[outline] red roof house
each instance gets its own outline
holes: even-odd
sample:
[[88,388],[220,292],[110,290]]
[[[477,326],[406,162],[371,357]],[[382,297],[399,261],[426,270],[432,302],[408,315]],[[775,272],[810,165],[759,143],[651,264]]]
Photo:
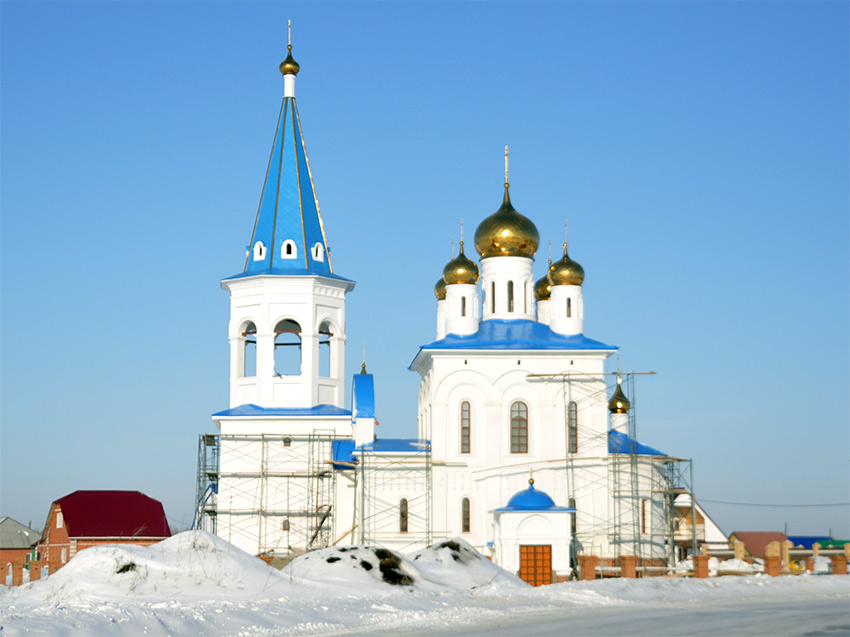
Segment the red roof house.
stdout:
[[160,502],[137,491],[76,491],[53,502],[37,550],[42,575],[52,573],[60,568],[79,551],[89,547],[106,544],[127,543],[144,546],[153,544],[171,536],[163,507]]
[[735,532],[730,535],[730,542],[733,543],[737,540],[743,542],[747,556],[764,558],[767,545],[773,541],[777,541],[781,544],[789,539],[783,532],[755,532],[757,531],[743,532]]

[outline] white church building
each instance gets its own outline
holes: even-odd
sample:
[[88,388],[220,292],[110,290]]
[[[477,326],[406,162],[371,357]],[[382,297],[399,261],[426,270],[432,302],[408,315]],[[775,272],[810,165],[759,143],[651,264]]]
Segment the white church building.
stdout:
[[375,381],[364,365],[351,381],[345,379],[346,297],[356,285],[334,271],[302,137],[294,84],[299,70],[290,48],[283,63],[284,94],[260,202],[242,271],[220,282],[230,296],[230,407],[212,415],[217,432],[200,436],[195,524],[254,554],[283,557],[330,545],[379,544],[404,552],[450,537],[461,537],[501,566],[536,584],[563,579],[573,573],[577,556],[584,554],[607,559],[634,554],[645,564],[667,564],[699,529],[676,513],[675,498],[688,492],[690,463],[637,442],[628,394],[634,396],[634,374],[606,374],[605,363],[619,348],[584,336],[583,268],[566,251],[535,283],[532,264],[540,243],[537,227],[513,207],[506,170],[501,207],[481,220],[473,236],[478,265],[465,254],[464,242],[436,283],[436,339],[416,351],[409,369],[419,374],[418,427],[415,439],[376,438]]

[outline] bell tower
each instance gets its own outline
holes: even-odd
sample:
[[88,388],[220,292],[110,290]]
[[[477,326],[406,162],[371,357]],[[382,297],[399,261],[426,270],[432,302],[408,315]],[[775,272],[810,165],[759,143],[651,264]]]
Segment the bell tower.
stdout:
[[323,404],[343,407],[344,393],[345,295],[354,288],[354,282],[334,274],[304,141],[295,96],[295,79],[301,67],[293,58],[289,43],[287,58],[279,65],[284,81],[284,93],[257,213],[241,273],[223,280],[220,285],[231,294],[231,313],[228,333],[231,353],[230,374],[230,407],[253,404],[263,408],[308,408]]

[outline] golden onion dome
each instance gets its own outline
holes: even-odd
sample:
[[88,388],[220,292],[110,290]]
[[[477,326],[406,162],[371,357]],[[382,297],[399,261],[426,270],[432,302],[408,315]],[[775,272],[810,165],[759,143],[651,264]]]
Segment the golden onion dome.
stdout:
[[476,264],[465,256],[463,249],[463,241],[461,241],[459,254],[454,258],[444,267],[443,276],[446,285],[459,284],[477,284],[479,277],[479,270]]
[[621,383],[621,379],[618,375],[617,380],[617,386],[615,391],[608,403],[609,412],[613,414],[624,414],[628,412],[630,408],[630,403],[622,390]]
[[295,61],[291,54],[292,45],[288,45],[288,54],[285,60],[279,65],[280,72],[284,75],[297,75],[300,69],[300,65]]
[[503,202],[499,209],[480,223],[475,233],[475,247],[482,258],[497,256],[516,256],[533,258],[539,244],[539,235],[536,227],[530,220],[515,210],[511,204],[509,196],[509,186],[505,183],[505,192]]
[[581,265],[571,259],[568,255],[566,241],[564,244],[564,254],[561,260],[552,265],[549,270],[547,276],[549,281],[552,286],[561,285],[582,285],[585,275],[584,271]]
[[[534,286],[534,293],[537,301],[546,301],[550,300],[551,292],[551,285],[548,279],[548,270],[547,274],[537,280]],[[551,259],[548,266],[551,268]]]
[[445,300],[446,298],[446,283],[442,276],[441,276],[436,283],[434,287],[434,292],[436,297],[438,301]]

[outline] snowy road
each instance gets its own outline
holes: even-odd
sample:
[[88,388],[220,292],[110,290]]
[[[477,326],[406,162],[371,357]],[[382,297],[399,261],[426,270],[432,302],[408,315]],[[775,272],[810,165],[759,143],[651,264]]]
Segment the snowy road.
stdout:
[[401,635],[487,637],[498,636],[544,637],[559,635],[579,636],[584,635],[654,635],[751,635],[777,637],[834,636],[850,634],[850,607],[846,599],[797,601],[793,602],[774,602],[694,604],[680,607],[664,606],[618,608],[568,609],[561,613],[527,616],[469,627],[453,629],[441,626],[432,630],[418,629],[408,632],[399,627],[383,631],[368,630],[342,633],[348,635]]

